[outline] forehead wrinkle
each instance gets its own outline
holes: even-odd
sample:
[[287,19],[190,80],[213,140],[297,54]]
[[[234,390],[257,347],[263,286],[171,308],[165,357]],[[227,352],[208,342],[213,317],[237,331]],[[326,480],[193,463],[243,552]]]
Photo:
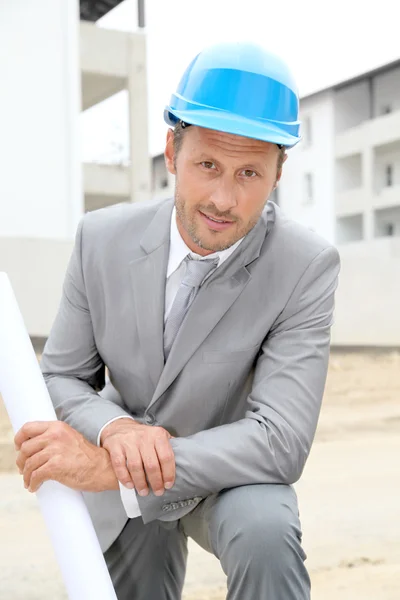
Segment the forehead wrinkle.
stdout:
[[[223,136],[208,134],[205,140],[200,140],[200,145],[202,142],[209,147],[221,152],[225,155],[234,158],[245,158],[248,160],[249,155],[264,155],[266,157],[271,154],[272,145],[258,140],[251,141],[247,138],[243,137],[226,134]],[[248,156],[244,157],[244,154],[248,155]]]

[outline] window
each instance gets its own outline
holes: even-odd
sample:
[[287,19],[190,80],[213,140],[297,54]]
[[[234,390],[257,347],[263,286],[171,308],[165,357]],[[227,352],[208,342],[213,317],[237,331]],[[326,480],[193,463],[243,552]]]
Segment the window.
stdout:
[[312,204],[314,201],[313,179],[313,175],[310,173],[306,173],[304,177],[304,195],[303,204]]
[[395,232],[395,227],[393,223],[386,223],[383,228],[384,230],[384,237],[390,237],[394,236]]
[[302,133],[304,147],[310,147],[312,143],[312,129],[311,118],[309,117],[305,117],[304,122],[303,120],[301,135]]
[[390,187],[393,186],[393,166],[391,165],[387,165],[385,169],[385,185],[386,187]]
[[379,209],[374,211],[374,221],[375,237],[381,238],[382,237],[394,237],[400,236],[400,206],[396,206],[384,209]]
[[381,110],[381,115],[386,115],[391,113],[392,112],[392,108],[391,105],[384,105]]
[[342,244],[359,241],[363,240],[364,236],[364,218],[363,214],[358,214],[345,217],[339,217],[336,222],[336,239],[337,243]]

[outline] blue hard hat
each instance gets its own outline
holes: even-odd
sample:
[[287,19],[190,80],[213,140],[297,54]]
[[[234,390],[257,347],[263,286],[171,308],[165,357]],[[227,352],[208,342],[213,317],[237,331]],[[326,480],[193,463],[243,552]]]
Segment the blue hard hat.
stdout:
[[207,48],[198,54],[187,68],[178,86],[176,93],[172,94],[170,105],[164,110],[164,120],[173,127],[179,120],[189,124],[278,144],[288,147],[294,146],[300,139],[299,133],[300,123],[298,119],[299,101],[297,86],[292,75],[287,66],[281,59],[255,44],[247,43],[224,43]]

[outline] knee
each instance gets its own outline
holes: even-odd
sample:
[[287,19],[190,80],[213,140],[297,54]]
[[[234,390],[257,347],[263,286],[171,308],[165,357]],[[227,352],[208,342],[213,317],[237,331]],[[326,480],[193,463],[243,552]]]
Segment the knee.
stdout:
[[266,559],[274,561],[274,557],[280,560],[284,554],[300,547],[301,535],[295,492],[290,486],[260,485],[258,486],[247,486],[226,492],[227,496],[219,508],[222,512],[219,516],[221,526],[219,530],[220,534],[219,545],[221,553],[228,553],[235,556],[235,562],[249,560],[263,563]]

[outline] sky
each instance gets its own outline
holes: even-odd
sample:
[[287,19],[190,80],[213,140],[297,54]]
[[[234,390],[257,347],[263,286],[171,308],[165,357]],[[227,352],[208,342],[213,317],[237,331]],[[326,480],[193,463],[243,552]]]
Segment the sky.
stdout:
[[[359,0],[146,0],[146,22],[148,65],[149,121],[149,148],[152,155],[163,152],[166,127],[163,121],[163,110],[189,62],[203,47],[218,42],[237,40],[253,41],[278,54],[287,61],[298,83],[300,95],[304,96],[400,58],[400,3],[396,0],[380,0],[376,3]],[[83,160],[115,162],[126,160],[128,152],[127,92],[121,93],[82,114],[82,140]],[[102,27],[130,31],[137,30],[137,0],[126,0],[97,23]]]

